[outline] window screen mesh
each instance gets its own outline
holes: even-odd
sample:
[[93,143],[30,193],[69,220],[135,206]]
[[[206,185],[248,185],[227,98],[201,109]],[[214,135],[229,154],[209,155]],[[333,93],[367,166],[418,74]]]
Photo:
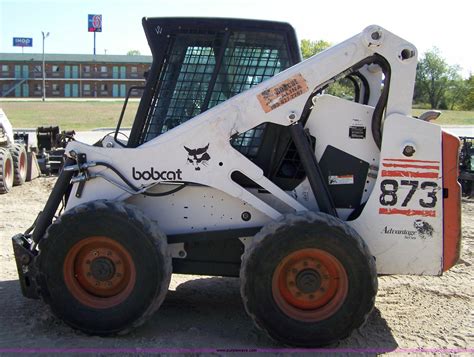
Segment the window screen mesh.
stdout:
[[[148,141],[216,105],[256,85],[289,67],[290,62],[284,35],[275,33],[237,32],[231,33],[224,49],[225,34],[218,32],[193,33],[184,31],[175,36],[161,71],[157,91],[142,134],[141,143]],[[265,125],[261,125],[233,139],[232,145],[243,154],[251,158],[257,156]]]

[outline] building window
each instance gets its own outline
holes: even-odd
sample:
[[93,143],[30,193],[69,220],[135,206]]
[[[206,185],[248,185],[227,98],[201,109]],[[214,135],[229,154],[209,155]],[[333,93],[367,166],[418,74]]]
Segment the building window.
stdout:
[[36,83],[35,85],[34,83],[34,91],[37,92],[42,92],[42,85],[40,83]]
[[90,73],[91,71],[91,69],[89,65],[85,65],[84,67],[83,65],[83,72],[86,73]]
[[101,66],[100,70],[102,74],[103,73],[107,73],[107,66]]
[[83,85],[83,89],[85,92],[89,92],[91,88],[90,85],[91,84],[85,84]]
[[7,94],[7,90],[8,92],[10,88],[8,84],[4,84],[3,83],[2,88],[0,91],[0,95],[7,95],[6,92]]
[[59,72],[60,70],[60,66],[58,65],[53,65],[52,68],[52,72]]
[[1,67],[2,72],[8,72],[9,70],[9,69],[8,65],[3,64]]
[[42,66],[40,65],[35,65],[33,69],[34,73],[42,73]]
[[132,66],[131,69],[131,73],[137,73],[138,71],[138,70],[137,66]]
[[106,83],[104,83],[100,85],[100,89],[103,93],[104,92],[108,91],[108,88]]

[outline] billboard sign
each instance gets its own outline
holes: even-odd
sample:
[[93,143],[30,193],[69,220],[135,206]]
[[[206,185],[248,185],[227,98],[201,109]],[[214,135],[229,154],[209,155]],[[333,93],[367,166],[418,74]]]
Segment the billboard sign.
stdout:
[[13,40],[13,46],[18,47],[32,47],[33,43],[33,39],[31,38],[24,38],[14,37]]
[[88,17],[88,32],[102,32],[102,15],[93,15],[89,14]]

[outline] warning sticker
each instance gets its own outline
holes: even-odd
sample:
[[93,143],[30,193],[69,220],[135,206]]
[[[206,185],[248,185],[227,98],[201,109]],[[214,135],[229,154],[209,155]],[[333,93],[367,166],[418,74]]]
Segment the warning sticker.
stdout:
[[272,87],[267,89],[258,95],[257,97],[265,113],[267,113],[275,109],[296,98],[309,90],[305,79],[301,74],[297,74],[282,82]]
[[341,185],[354,184],[354,176],[352,175],[334,175],[328,177],[328,181],[329,185]]
[[366,127],[362,126],[353,126],[349,127],[349,137],[352,139],[365,139],[366,137]]

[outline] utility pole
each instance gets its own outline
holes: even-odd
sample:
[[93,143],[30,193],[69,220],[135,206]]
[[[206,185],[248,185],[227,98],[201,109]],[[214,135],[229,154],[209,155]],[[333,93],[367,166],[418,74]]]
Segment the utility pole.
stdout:
[[42,45],[42,71],[43,75],[42,82],[42,101],[45,101],[46,97],[46,92],[45,81],[46,77],[45,64],[45,39],[51,34],[48,32],[45,34],[42,30],[42,40],[43,38]]

